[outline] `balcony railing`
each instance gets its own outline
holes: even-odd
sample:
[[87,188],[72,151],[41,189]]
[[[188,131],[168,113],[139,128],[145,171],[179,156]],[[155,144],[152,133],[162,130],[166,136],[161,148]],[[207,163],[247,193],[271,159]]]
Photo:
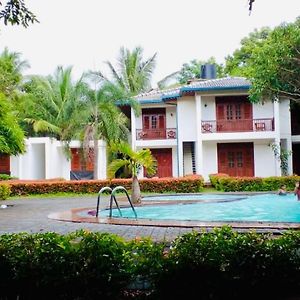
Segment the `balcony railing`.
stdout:
[[148,130],[138,129],[136,131],[136,139],[139,140],[146,140],[165,139],[176,139],[176,128],[168,128],[166,129],[146,129]]
[[227,132],[253,132],[270,131],[274,131],[274,118],[268,118],[266,119],[261,119],[227,120],[217,120],[201,121],[201,127],[202,133],[206,133]]

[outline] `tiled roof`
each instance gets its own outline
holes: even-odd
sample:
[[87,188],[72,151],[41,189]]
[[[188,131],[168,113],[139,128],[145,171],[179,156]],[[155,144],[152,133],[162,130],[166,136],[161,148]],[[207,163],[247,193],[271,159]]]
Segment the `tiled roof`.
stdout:
[[157,103],[162,102],[168,99],[172,99],[180,97],[184,92],[208,91],[229,90],[248,90],[250,87],[250,81],[242,77],[228,77],[224,78],[194,81],[189,84],[174,88],[163,90],[156,89],[149,92],[137,95],[136,98],[139,102],[146,103]]

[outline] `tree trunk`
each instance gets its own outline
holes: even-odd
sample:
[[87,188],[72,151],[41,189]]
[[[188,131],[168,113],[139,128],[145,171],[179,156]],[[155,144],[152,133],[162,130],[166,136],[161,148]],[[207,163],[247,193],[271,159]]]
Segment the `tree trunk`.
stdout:
[[93,175],[93,179],[98,179],[98,151],[99,153],[98,148],[98,140],[95,136],[94,138],[94,162]]
[[133,203],[141,203],[141,194],[139,182],[137,176],[133,176],[132,181],[132,194],[131,199]]

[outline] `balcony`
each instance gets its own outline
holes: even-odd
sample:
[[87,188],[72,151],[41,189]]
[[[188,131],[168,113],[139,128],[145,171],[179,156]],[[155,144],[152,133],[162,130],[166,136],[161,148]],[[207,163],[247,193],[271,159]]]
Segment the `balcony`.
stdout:
[[172,139],[176,139],[176,128],[168,128],[164,129],[147,129],[145,130],[141,129],[137,129],[136,132],[136,139],[139,140],[151,140]]
[[268,118],[266,119],[255,119],[233,120],[217,120],[201,121],[201,127],[202,133],[207,133],[230,132],[257,132],[270,131],[274,131],[274,118]]

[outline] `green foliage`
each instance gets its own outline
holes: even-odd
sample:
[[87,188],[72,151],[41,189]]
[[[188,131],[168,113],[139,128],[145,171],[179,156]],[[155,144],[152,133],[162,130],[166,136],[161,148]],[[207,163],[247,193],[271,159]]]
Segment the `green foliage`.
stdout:
[[250,99],[254,102],[262,101],[263,97],[267,97],[276,100],[280,97],[288,98],[300,102],[300,87],[299,83],[300,71],[300,20],[299,18],[293,23],[285,23],[275,28],[268,36],[262,44],[254,49],[253,54],[248,64],[247,77],[251,79],[252,86],[250,90]]
[[18,124],[15,116],[13,113],[12,108],[6,97],[0,92],[0,153],[16,155],[24,152],[25,148],[24,141],[24,134],[22,130]]
[[0,181],[10,180],[15,179],[19,179],[17,177],[11,176],[7,174],[0,174]]
[[151,78],[156,62],[156,53],[151,57],[144,60],[143,57],[143,49],[140,47],[136,47],[131,51],[121,46],[119,53],[118,64],[115,68],[112,63],[108,61],[106,63],[110,70],[112,78],[111,80],[106,77],[101,71],[92,73],[102,80],[113,83],[114,84],[127,92],[131,95],[136,95],[141,92],[148,91],[151,87]]
[[82,230],[64,236],[53,232],[34,234],[21,233],[0,235],[0,299],[6,299],[128,299],[139,299],[137,288],[146,289],[149,299],[193,299],[196,294],[198,299],[280,299],[299,296],[300,280],[300,258],[299,253],[300,233],[295,231],[286,232],[279,236],[274,236],[252,232],[239,233],[226,226],[209,232],[192,232],[179,237],[169,245],[165,243],[156,243],[146,238],[140,238],[127,242],[115,235],[97,232],[93,233]]
[[33,132],[29,126],[28,133],[32,135],[56,137],[60,140],[70,141],[77,131],[82,125],[82,113],[84,106],[82,99],[85,94],[87,87],[80,79],[73,84],[72,77],[72,68],[66,68],[58,67],[53,76],[44,77],[38,76],[31,77],[24,87],[26,94],[19,106],[20,115],[25,122],[33,128]]
[[147,174],[151,175],[155,174],[156,170],[156,161],[153,157],[149,149],[142,149],[138,151],[134,151],[128,143],[122,141],[117,143],[111,143],[110,148],[112,152],[118,154],[122,156],[122,158],[113,160],[108,167],[108,177],[113,178],[116,172],[122,167],[127,166],[133,177],[138,175],[139,170],[144,166],[147,170]]
[[234,192],[238,191],[242,192],[265,191],[277,191],[281,185],[285,185],[288,191],[293,191],[296,182],[300,181],[300,176],[287,176],[275,177],[277,176],[263,178],[257,177],[231,177],[226,174],[221,174],[219,177],[214,174],[210,174],[210,179],[213,186],[218,190],[226,192]]
[[11,189],[9,185],[7,184],[0,183],[0,200],[6,200],[8,197],[9,199],[9,197],[11,193]]
[[253,55],[255,49],[263,44],[263,43],[269,35],[271,30],[267,27],[263,27],[263,28],[259,30],[255,29],[254,32],[250,33],[248,37],[243,38],[241,41],[241,47],[234,51],[232,55],[228,55],[225,59],[225,66],[224,73],[232,76],[245,76],[247,73],[247,69],[249,62]]
[[292,151],[289,151],[281,147],[280,146],[280,145],[276,143],[273,143],[270,145],[274,153],[275,157],[279,160],[280,164],[281,171],[283,176],[287,176],[288,174],[288,169],[289,165],[288,160],[292,153]]
[[183,64],[183,65],[178,75],[178,80],[180,84],[186,84],[189,80],[199,78],[201,78],[201,66],[205,65],[206,64],[215,64],[217,69],[217,78],[222,77],[224,76],[223,67],[222,65],[216,63],[216,61],[214,57],[212,57],[207,60],[206,61],[193,59],[188,63]]
[[[168,297],[169,300],[173,297],[190,299],[199,292],[199,299],[281,299],[299,293],[299,282],[300,274],[299,270],[300,258],[298,251],[300,236],[298,232],[291,232],[275,239],[268,235],[259,234],[252,232],[241,234],[234,232],[227,226],[209,233],[199,233],[195,232],[182,236],[173,242],[169,256],[170,263],[167,270],[159,280],[158,289],[160,298]],[[171,286],[181,286],[175,291]]]
[[[3,19],[5,25],[21,25],[25,28],[29,26],[29,23],[32,23],[39,22],[36,17],[26,6],[24,0],[8,0],[4,8],[0,12],[0,19]],[[0,5],[2,5],[2,1],[1,0]]]

